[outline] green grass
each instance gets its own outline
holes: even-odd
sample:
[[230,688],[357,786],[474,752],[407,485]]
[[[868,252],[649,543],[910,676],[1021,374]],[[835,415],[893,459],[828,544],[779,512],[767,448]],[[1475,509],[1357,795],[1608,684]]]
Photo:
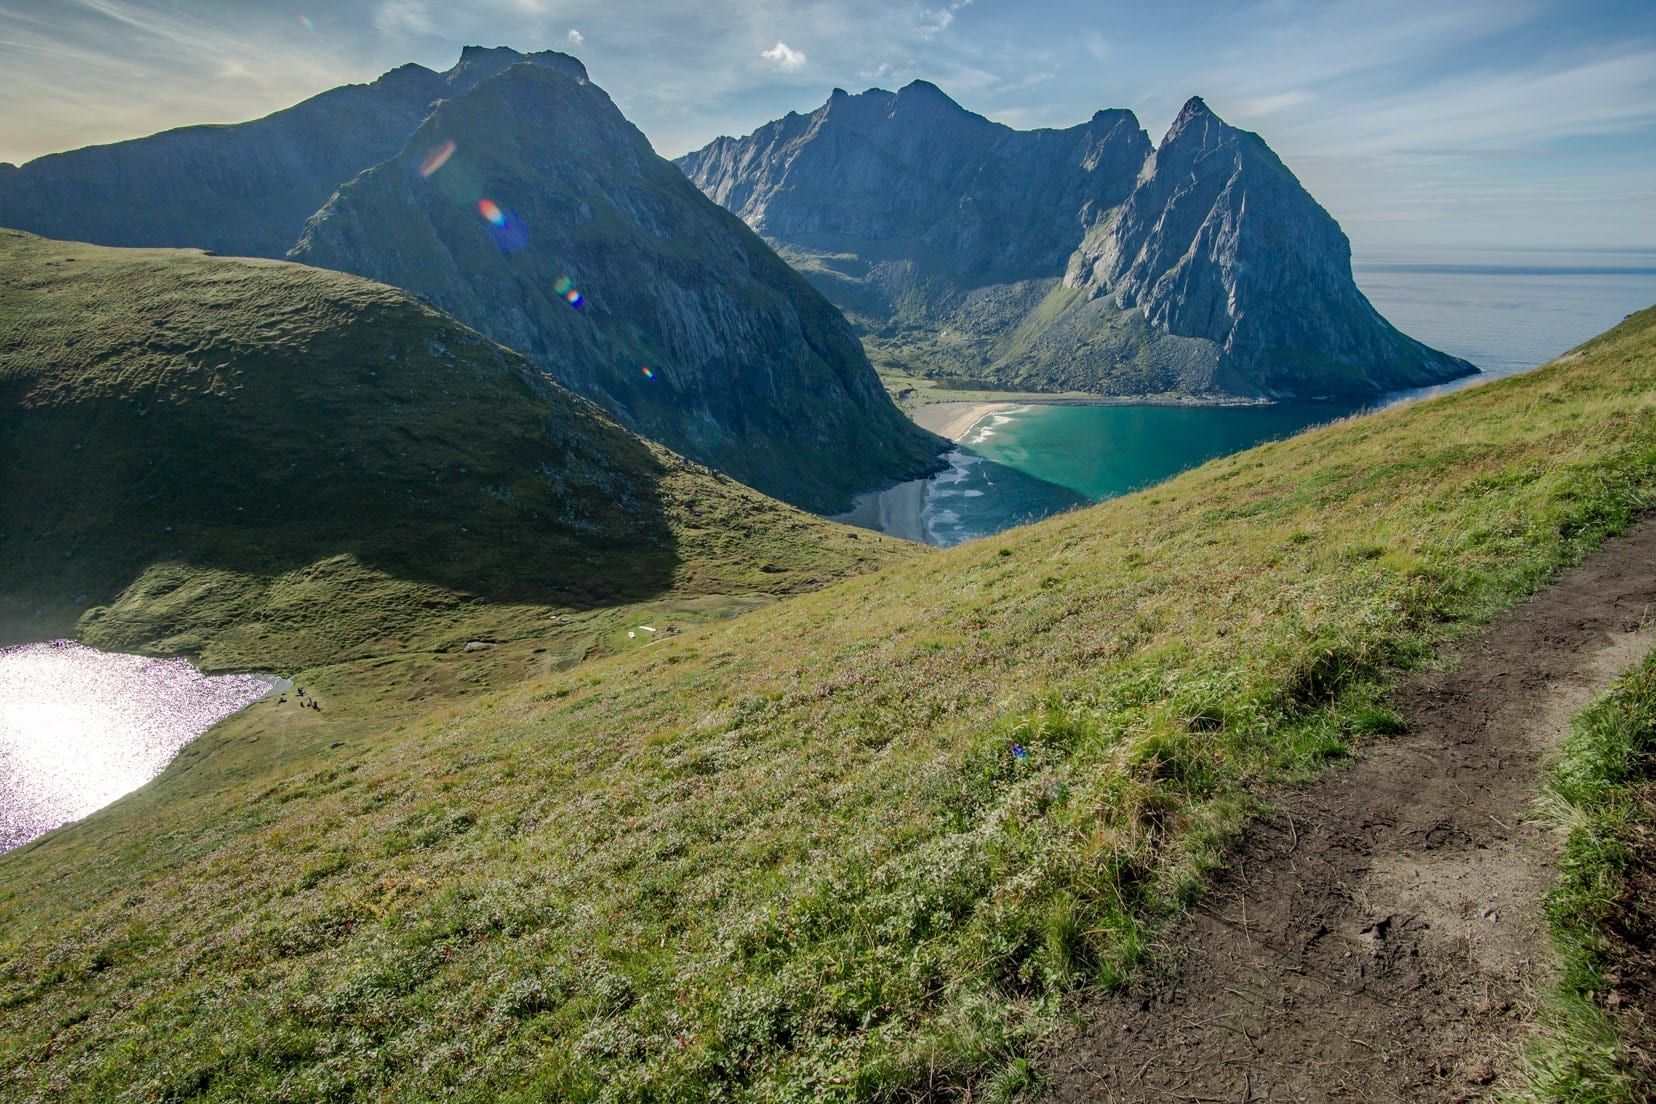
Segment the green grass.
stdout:
[[214,729],[149,788],[0,862],[0,1081],[18,1100],[862,1100],[1018,1089],[1028,1045],[1052,1027],[1064,994],[1126,977],[1161,921],[1188,903],[1265,783],[1304,774],[1396,725],[1377,699],[1386,680],[1540,585],[1656,502],[1656,311],[1647,311],[1565,360],[1528,375],[1306,434],[1215,462],[1149,491],[805,593],[644,646],[455,696],[457,656],[438,669],[393,655],[312,671],[328,711],[301,723],[267,702]]
[[789,593],[915,553],[897,541],[844,529],[778,503],[622,430],[595,406],[560,389],[519,357],[396,290],[346,275],[277,262],[219,259],[185,251],[104,249],[0,232],[0,470],[0,640],[39,639],[74,626],[93,645],[197,655],[211,669],[253,665],[289,670],[329,661],[541,633],[551,617],[677,596]]
[[1559,880],[1548,900],[1548,915],[1561,972],[1545,1001],[1544,1034],[1527,1055],[1525,1088],[1510,1097],[1516,1102],[1566,1102],[1570,1104],[1626,1104],[1649,1099],[1656,1084],[1649,1029],[1616,1013],[1623,1000],[1620,985],[1649,970],[1649,962],[1636,962],[1656,933],[1643,892],[1656,868],[1656,760],[1656,655],[1578,718],[1542,797],[1541,808],[1554,825],[1568,832]]

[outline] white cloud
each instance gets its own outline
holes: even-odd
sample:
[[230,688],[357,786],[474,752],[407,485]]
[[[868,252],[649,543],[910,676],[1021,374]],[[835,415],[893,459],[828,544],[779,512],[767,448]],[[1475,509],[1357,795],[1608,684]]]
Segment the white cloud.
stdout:
[[806,53],[794,49],[785,43],[778,41],[775,46],[762,52],[761,56],[772,63],[782,72],[797,72],[803,69],[808,59]]
[[578,46],[584,43],[586,37],[577,29],[572,28],[568,31],[567,40],[571,46]]
[[1304,125],[1317,149],[1324,154],[1389,154],[1407,150],[1520,150],[1564,138],[1618,133],[1656,124],[1656,49],[1585,57],[1570,65],[1550,57],[1525,68],[1469,73],[1323,113]]
[[928,9],[923,11],[918,29],[921,36],[928,39],[948,29],[954,21],[956,13],[962,8],[970,4],[972,0],[957,0],[939,9]]
[[383,0],[374,14],[374,25],[382,34],[411,34],[422,35],[434,33],[436,29],[427,6],[422,0]]

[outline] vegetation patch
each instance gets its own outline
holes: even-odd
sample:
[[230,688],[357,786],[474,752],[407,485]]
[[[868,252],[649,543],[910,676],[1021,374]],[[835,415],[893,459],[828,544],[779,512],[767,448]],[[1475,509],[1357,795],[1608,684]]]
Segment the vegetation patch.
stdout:
[[1562,969],[1544,1005],[1544,1035],[1531,1049],[1526,1062],[1526,1086],[1511,1098],[1517,1102],[1550,1101],[1625,1104],[1649,1099],[1656,1086],[1656,1023],[1650,1019],[1651,998],[1656,992],[1656,917],[1651,911],[1656,895],[1656,659],[1654,655],[1578,718],[1544,792],[1540,807],[1556,826],[1568,831],[1560,878],[1548,900],[1548,916]]

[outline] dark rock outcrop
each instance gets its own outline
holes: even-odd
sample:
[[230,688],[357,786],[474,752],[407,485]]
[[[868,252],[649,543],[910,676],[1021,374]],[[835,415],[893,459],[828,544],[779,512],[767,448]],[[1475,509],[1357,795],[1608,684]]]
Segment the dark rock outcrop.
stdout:
[[871,354],[893,368],[992,386],[1105,393],[1264,398],[1352,397],[1453,378],[1476,369],[1397,333],[1365,300],[1351,278],[1349,244],[1337,226],[1258,136],[1228,126],[1193,99],[1155,152],[1129,111],[1098,112],[1087,124],[1065,130],[1014,131],[967,112],[930,84],[917,81],[900,92],[836,93],[811,116],[788,115],[742,139],[721,138],[677,163],[706,193],[740,215],[862,326]]

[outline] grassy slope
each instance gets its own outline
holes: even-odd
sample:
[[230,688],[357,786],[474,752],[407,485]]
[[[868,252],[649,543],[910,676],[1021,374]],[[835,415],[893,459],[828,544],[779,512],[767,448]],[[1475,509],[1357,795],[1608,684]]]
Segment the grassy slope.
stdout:
[[1377,679],[1538,585],[1656,500],[1656,309],[1539,372],[1240,453],[1143,493],[850,581],[460,705],[430,703],[394,724],[375,721],[372,660],[327,687],[331,711],[300,725],[268,702],[219,727],[138,796],[0,862],[0,1068],[21,1100],[858,1099],[979,1077],[1014,1085],[1021,1041],[1051,1023],[1059,993],[1130,968],[1152,919],[1182,901],[1261,781],[1307,769],[1396,721],[1372,702]]
[[592,405],[548,384],[521,359],[399,291],[345,275],[276,262],[220,259],[183,251],[105,249],[0,231],[0,618],[0,642],[62,632],[78,615],[83,636],[95,645],[198,654],[210,668],[255,665],[289,670],[345,658],[447,649],[467,640],[544,636],[564,616],[564,647],[577,647],[595,610],[698,596],[783,594],[907,554],[896,541],[851,532],[776,503],[624,432]]
[[1622,678],[1616,689],[1581,714],[1540,803],[1554,824],[1568,833],[1559,882],[1549,897],[1549,918],[1563,969],[1545,1004],[1546,1030],[1528,1055],[1526,1087],[1513,1098],[1520,1102],[1562,1101],[1599,1104],[1626,1104],[1649,1099],[1656,1084],[1656,1027],[1651,1020],[1649,989],[1656,976],[1651,948],[1656,929],[1649,894],[1656,872],[1656,656]]

